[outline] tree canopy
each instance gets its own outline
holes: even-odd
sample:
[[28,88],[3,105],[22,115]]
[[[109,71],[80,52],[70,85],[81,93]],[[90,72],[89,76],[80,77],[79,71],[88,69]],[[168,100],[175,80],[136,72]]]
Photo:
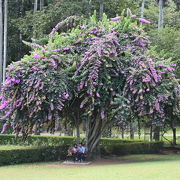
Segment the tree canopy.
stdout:
[[[102,20],[97,20],[96,13],[89,19],[81,20],[74,15],[57,24],[50,34],[49,39],[47,44],[43,46],[33,43],[28,44],[33,48],[30,55],[26,55],[23,59],[8,66],[7,77],[2,89],[1,104],[0,108],[4,113],[4,118],[8,118],[15,123],[19,123],[25,128],[27,132],[31,131],[33,125],[37,123],[42,124],[49,122],[52,126],[57,116],[64,117],[69,116],[73,107],[78,110],[72,113],[79,113],[78,119],[85,118],[88,124],[87,133],[87,144],[89,152],[92,152],[97,145],[102,133],[107,125],[115,121],[123,118],[126,120],[132,115],[136,117],[149,117],[153,123],[159,125],[163,124],[166,116],[166,108],[171,107],[173,115],[179,115],[179,105],[180,89],[178,81],[175,76],[174,71],[175,64],[158,57],[153,51],[148,38],[140,25],[140,21],[148,25],[150,21],[135,16],[129,9],[121,15],[110,19],[104,14]],[[71,25],[72,29],[65,33],[58,33],[58,30],[65,24]]]

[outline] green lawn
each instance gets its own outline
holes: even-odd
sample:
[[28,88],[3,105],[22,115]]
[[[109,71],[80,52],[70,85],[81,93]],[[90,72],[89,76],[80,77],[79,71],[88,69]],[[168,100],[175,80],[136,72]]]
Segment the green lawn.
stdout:
[[180,154],[175,155],[137,155],[123,156],[115,159],[116,163],[118,162],[118,164],[100,165],[93,164],[89,166],[78,167],[76,166],[63,166],[58,162],[29,164],[12,166],[6,166],[0,167],[0,179],[3,180],[180,180]]

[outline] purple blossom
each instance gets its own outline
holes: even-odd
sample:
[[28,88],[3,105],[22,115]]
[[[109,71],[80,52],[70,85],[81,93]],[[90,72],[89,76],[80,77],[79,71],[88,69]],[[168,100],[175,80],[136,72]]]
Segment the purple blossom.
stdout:
[[2,134],[4,134],[10,125],[11,124],[6,122],[3,126],[1,133]]
[[110,21],[117,21],[121,19],[123,17],[118,16],[110,19],[112,20]]
[[38,70],[38,67],[37,66],[33,66],[32,65],[31,70],[36,71]]
[[53,67],[56,68],[57,66],[57,64],[54,59],[49,60],[51,61]]
[[40,59],[42,57],[40,55],[36,54],[34,55],[34,59]]
[[0,110],[1,110],[5,109],[8,105],[9,102],[4,100],[3,99],[1,106],[0,105]]
[[143,82],[150,82],[151,80],[151,78],[147,73],[145,78],[143,78]]
[[44,48],[40,45],[36,43],[31,43],[31,47],[32,46],[39,49],[43,49]]
[[93,93],[93,92],[90,88],[88,91],[87,89],[87,94],[91,95],[92,97]]
[[69,94],[67,93],[63,93],[63,97],[66,99],[70,98],[69,97]]
[[100,57],[102,56],[101,49],[102,48],[98,48],[97,50],[99,58]]
[[105,118],[104,111],[103,109],[101,112],[101,119],[104,119]]
[[127,15],[132,15],[132,11],[130,9],[126,9],[128,10],[126,11]]
[[8,70],[11,71],[15,70],[14,69],[14,66],[12,64],[8,66]]
[[51,102],[50,107],[51,111],[55,110],[54,109],[54,104],[52,103]]
[[70,50],[70,48],[66,48],[68,47],[64,48],[62,48],[66,51]]
[[81,29],[87,29],[87,26],[83,25],[79,27],[81,27]]
[[62,50],[60,49],[54,49],[51,51],[56,52],[58,52]]
[[81,110],[84,106],[84,103],[81,103],[80,106]]
[[52,120],[52,114],[50,112],[48,115],[48,120]]
[[132,15],[131,18],[136,18],[136,15]]
[[18,80],[15,80],[16,85],[17,84],[21,83],[20,82],[19,78]]
[[174,68],[170,67],[168,67],[167,70],[171,71],[169,72],[174,72],[176,70]]
[[146,24],[150,24],[151,22],[143,18],[138,18],[139,21]]
[[99,99],[100,95],[99,93],[98,93],[96,93],[96,97],[98,97]]

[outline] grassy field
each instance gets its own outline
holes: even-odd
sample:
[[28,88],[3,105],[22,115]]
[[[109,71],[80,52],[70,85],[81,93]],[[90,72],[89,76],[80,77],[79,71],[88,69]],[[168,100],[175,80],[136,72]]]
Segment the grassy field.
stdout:
[[110,161],[105,163],[101,162],[98,165],[98,162],[95,162],[88,166],[72,166],[63,165],[59,162],[43,163],[28,164],[12,166],[4,166],[0,167],[0,179],[3,180],[48,180],[180,180],[180,153],[175,155],[137,155],[123,156]]

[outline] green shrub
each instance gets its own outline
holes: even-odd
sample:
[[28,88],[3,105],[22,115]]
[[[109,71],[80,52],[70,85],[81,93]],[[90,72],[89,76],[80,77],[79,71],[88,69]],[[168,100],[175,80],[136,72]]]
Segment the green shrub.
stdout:
[[135,154],[155,153],[159,153],[163,146],[163,142],[150,142],[130,141],[132,142],[126,141],[128,142],[117,142],[110,144],[105,145],[101,144],[100,143],[100,147],[101,155],[111,155],[109,154],[118,155]]
[[[28,146],[22,148],[22,146],[13,148],[9,147],[2,150],[0,148],[0,165],[23,163],[43,161],[53,161],[65,159],[67,152],[69,146],[75,143],[75,137],[48,136],[29,136],[26,142],[22,142],[22,137],[20,136],[16,138],[15,135],[0,135],[0,145],[23,145],[23,146],[28,145]],[[100,151],[101,155],[120,155],[133,154],[154,153],[158,153],[163,146],[163,142],[149,142],[137,140],[136,141],[128,140],[121,140],[117,138],[102,138],[100,141]]]
[[6,144],[13,145],[24,145],[41,146],[56,146],[69,145],[73,145],[71,144],[75,143],[75,137],[71,137],[67,136],[68,137],[56,136],[40,136],[36,135],[28,136],[26,141],[24,143],[22,140],[22,136],[15,137],[17,136],[14,135],[0,135],[0,145],[8,145]]
[[0,150],[0,165],[6,165],[13,164],[26,163],[48,161],[54,161],[61,160],[65,159],[67,152],[68,146],[58,146],[40,147],[29,147],[31,146],[24,148],[20,148],[8,150]]

